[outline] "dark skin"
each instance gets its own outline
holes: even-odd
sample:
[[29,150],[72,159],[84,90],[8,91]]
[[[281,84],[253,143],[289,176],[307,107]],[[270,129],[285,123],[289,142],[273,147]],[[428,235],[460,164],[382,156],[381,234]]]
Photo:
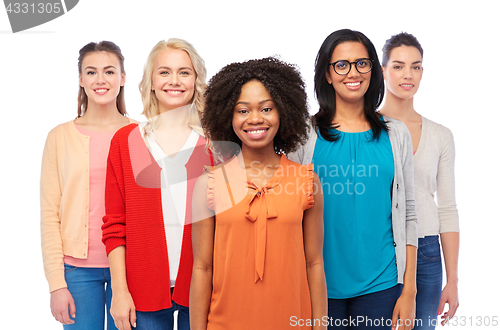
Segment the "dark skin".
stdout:
[[[241,136],[242,147],[238,157],[240,165],[245,171],[247,178],[258,186],[263,186],[275,173],[278,169],[281,156],[275,152],[274,140],[279,124],[279,114],[269,94],[262,83],[254,80],[244,85],[239,99],[233,113],[233,120],[232,124],[237,136]],[[193,219],[204,219],[193,223],[192,229],[194,262],[190,296],[190,321],[193,330],[206,330],[212,287],[213,263],[212,265],[215,230],[215,213],[206,206],[206,196],[208,176],[204,174],[196,183],[193,201]],[[310,289],[313,319],[320,319],[327,314],[326,282],[324,272],[322,252],[323,232],[323,198],[318,177],[314,175],[314,185],[318,188],[313,190],[315,204],[304,212],[303,221],[304,249],[306,260],[307,277]],[[244,188],[233,187],[233,192],[235,196],[247,193]],[[312,329],[319,330],[326,330],[326,326],[316,325]]]

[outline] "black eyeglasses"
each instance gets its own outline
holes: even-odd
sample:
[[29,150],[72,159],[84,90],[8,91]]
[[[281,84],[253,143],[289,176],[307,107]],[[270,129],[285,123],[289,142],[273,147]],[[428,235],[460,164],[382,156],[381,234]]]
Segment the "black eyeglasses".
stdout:
[[352,64],[355,64],[356,70],[360,73],[362,74],[370,72],[372,68],[372,60],[367,58],[362,58],[352,62],[350,62],[346,60],[340,60],[329,64],[332,65],[335,72],[340,75],[346,75],[350,72]]

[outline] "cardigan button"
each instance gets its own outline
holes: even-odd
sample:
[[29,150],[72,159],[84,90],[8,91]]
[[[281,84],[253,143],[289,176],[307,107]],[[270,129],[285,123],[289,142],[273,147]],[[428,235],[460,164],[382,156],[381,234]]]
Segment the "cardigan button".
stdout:
[[393,242],[393,244],[396,248],[397,245],[396,242]]
[[396,208],[398,208],[398,202],[396,205]]
[[397,184],[397,189],[399,189],[399,184]]

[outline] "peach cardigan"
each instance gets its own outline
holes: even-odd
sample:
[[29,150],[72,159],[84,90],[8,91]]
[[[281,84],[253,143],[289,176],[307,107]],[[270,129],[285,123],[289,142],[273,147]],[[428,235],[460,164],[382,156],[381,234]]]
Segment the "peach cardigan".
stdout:
[[82,134],[76,128],[73,120],[56,127],[49,132],[43,151],[40,189],[41,205],[41,238],[42,252],[45,275],[48,281],[50,292],[67,287],[64,275],[64,266],[63,259],[64,255],[82,259],[87,259],[88,243],[89,197],[89,149],[90,137]]

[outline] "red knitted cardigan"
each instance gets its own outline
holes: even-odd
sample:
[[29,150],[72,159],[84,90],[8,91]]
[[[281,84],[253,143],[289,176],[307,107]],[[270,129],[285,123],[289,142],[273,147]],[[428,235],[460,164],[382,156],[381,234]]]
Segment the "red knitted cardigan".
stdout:
[[108,253],[120,245],[126,246],[126,274],[128,287],[137,311],[156,311],[172,307],[171,299],[182,306],[189,306],[189,293],[193,262],[191,229],[192,213],[192,195],[197,178],[202,174],[204,165],[211,165],[210,156],[205,147],[206,140],[202,137],[198,139],[196,147],[186,165],[187,173],[187,195],[184,232],[182,240],[181,257],[175,287],[171,298],[168,254],[162,209],[160,168],[149,151],[142,137],[137,124],[130,124],[116,132],[111,142],[107,165],[106,188],[105,198],[106,214],[103,218],[103,242]]

